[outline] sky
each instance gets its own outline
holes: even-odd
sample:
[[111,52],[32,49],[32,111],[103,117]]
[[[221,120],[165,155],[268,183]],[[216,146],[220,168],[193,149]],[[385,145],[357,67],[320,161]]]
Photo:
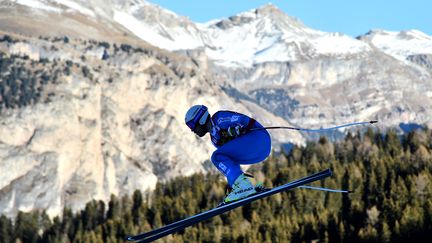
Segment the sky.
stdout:
[[204,23],[211,20],[224,18],[265,5],[270,2],[289,15],[297,18],[307,26],[319,30],[329,32],[340,32],[354,37],[360,35],[362,35],[373,29],[381,29],[393,31],[397,31],[415,29],[419,30],[429,35],[432,35],[432,0],[275,0],[271,1],[267,0],[222,0],[214,1],[192,0],[148,0],[179,15],[189,17],[193,22]]

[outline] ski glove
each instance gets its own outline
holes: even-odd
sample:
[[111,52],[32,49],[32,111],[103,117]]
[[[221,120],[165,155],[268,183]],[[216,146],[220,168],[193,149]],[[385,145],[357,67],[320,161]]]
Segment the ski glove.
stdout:
[[240,126],[236,126],[234,127],[228,127],[227,131],[229,136],[232,137],[237,137],[241,135],[241,128]]

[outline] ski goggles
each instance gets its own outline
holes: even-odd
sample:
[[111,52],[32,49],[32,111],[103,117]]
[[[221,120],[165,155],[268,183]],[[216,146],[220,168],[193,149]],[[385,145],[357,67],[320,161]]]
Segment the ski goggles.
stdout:
[[207,112],[207,108],[208,107],[202,106],[201,107],[194,116],[194,118],[186,123],[187,126],[193,131],[195,128],[198,122],[199,122],[200,125],[204,125],[209,115],[208,110]]

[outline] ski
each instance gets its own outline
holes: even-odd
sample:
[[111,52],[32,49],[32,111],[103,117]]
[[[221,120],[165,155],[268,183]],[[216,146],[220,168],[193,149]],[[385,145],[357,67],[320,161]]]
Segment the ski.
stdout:
[[321,180],[332,175],[330,168],[325,170],[317,173],[277,187],[271,189],[257,194],[254,194],[248,197],[231,203],[225,204],[220,206],[198,214],[189,217],[170,224],[154,230],[144,233],[132,236],[127,237],[126,240],[130,241],[149,242],[156,240],[165,236],[181,230],[187,227],[198,223],[239,207],[252,202],[281,192],[290,190],[315,181]]

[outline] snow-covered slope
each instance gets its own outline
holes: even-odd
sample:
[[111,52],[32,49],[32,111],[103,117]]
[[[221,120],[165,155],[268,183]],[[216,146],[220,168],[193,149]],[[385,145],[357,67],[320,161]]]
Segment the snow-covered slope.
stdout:
[[170,11],[163,9],[156,5],[143,1],[136,1],[135,3],[130,5],[125,3],[121,5],[116,5],[114,11],[113,20],[128,29],[142,39],[156,46],[169,50],[194,49],[200,47],[202,47],[206,37],[201,32],[194,23],[185,17],[181,17]]
[[[95,9],[98,13],[102,13],[104,11],[101,11],[103,8],[108,6],[104,4],[104,1],[98,0],[87,1],[79,0],[16,0],[15,2],[21,5],[27,6],[35,9],[39,9],[43,10],[52,11],[59,13],[71,13],[75,12],[90,16],[91,17],[96,17]],[[92,10],[92,6],[98,6],[93,9]]]
[[365,35],[360,37],[360,39],[367,41],[380,50],[400,60],[405,61],[409,56],[423,54],[432,54],[432,37],[427,35],[420,31],[416,30],[400,31],[400,32],[380,30],[374,30],[369,32]]
[[307,27],[298,20],[287,15],[271,3],[260,8],[251,10],[229,18],[218,21],[213,21],[205,25],[204,31],[212,42],[206,50],[209,58],[213,59],[219,64],[227,66],[249,66],[258,63],[277,61],[293,61],[312,58],[322,55],[328,55],[332,56],[353,54],[370,51],[370,47],[365,43],[340,33],[328,33],[315,30]]
[[171,11],[162,8],[145,0],[125,1],[117,0],[105,0],[107,1],[97,0],[88,1],[80,0],[17,0],[18,4],[39,10],[60,14],[72,13],[85,15],[90,18],[102,19],[109,22],[119,24],[141,39],[149,43],[164,49],[171,50],[192,49],[204,46],[206,36],[197,28],[196,24],[191,21],[186,17],[179,16]]

